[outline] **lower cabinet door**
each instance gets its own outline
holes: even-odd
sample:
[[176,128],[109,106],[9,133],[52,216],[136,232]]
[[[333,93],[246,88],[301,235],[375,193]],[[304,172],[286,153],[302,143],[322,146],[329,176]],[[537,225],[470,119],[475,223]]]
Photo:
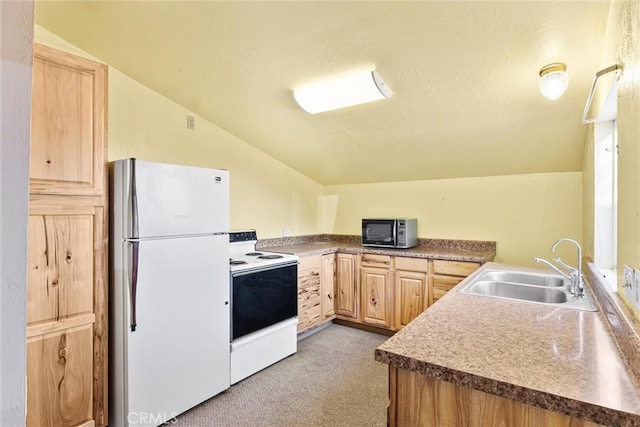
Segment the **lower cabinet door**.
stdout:
[[364,268],[361,271],[361,286],[363,314],[363,322],[378,326],[391,327],[390,293],[389,295],[390,285],[390,273],[388,269]]
[[48,426],[74,426],[83,424],[92,425],[93,399],[93,324],[81,326],[46,334],[29,337],[27,341],[27,392],[28,396],[26,425],[35,427]]
[[396,271],[394,283],[395,289],[395,317],[394,328],[401,329],[423,312],[428,303],[427,283],[427,277],[426,273],[403,271]]
[[346,254],[338,253],[336,256],[336,292],[335,296],[336,300],[336,314],[347,318],[358,319],[358,290],[356,276],[356,256],[352,254]]

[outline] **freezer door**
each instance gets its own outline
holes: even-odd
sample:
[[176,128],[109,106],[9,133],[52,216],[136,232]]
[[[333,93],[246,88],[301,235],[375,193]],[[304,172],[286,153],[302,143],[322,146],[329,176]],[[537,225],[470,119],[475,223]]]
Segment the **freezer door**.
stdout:
[[128,405],[126,417],[129,425],[158,425],[228,388],[230,379],[229,330],[229,284],[227,235],[138,241],[138,281],[135,302],[138,327],[132,332],[129,319],[126,323],[127,349],[126,376],[128,384]]
[[116,183],[124,200],[121,201],[127,223],[123,228],[123,237],[140,238],[227,232],[229,227],[229,171],[197,167],[151,162],[132,159],[116,161],[116,176],[121,176],[121,183]]

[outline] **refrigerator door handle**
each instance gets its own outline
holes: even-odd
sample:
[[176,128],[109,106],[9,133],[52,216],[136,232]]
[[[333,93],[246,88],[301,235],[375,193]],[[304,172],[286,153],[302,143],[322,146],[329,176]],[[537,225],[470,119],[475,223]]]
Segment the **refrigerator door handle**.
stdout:
[[129,279],[130,287],[130,328],[132,332],[135,332],[137,325],[136,310],[137,300],[136,302],[137,294],[138,270],[139,246],[139,242],[134,241],[132,242],[128,242],[131,246],[130,281]]
[[130,161],[130,203],[131,225],[131,232],[130,236],[134,238],[140,237],[139,236],[138,205],[137,200],[136,170],[136,159],[132,158]]

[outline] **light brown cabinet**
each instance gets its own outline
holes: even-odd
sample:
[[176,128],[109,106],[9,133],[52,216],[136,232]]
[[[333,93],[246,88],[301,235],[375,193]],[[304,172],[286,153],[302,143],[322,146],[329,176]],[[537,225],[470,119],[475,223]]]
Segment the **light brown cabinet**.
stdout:
[[480,267],[479,263],[473,262],[438,260],[433,260],[432,263],[430,278],[430,290],[429,305],[433,304],[461,281]]
[[421,258],[395,257],[394,296],[394,328],[398,330],[405,326],[425,310],[428,306],[429,301],[428,278],[428,260]]
[[41,45],[36,44],[34,50],[32,90],[32,114],[30,168],[30,192],[41,194],[93,195],[103,196],[105,192],[104,168],[106,155],[107,68],[102,64]]
[[391,303],[391,270],[392,257],[387,255],[373,254],[361,254],[359,257],[359,274],[362,312],[359,320],[363,323],[379,327],[390,328],[392,324]]
[[336,253],[336,281],[335,294],[336,306],[335,304],[336,315],[350,320],[354,320],[358,319],[358,302],[359,296],[358,283],[356,279],[356,254]]
[[390,405],[388,409],[388,425],[392,427],[399,426],[463,426],[490,427],[499,425],[508,426],[552,426],[597,427],[598,424],[487,393],[414,372],[389,366],[389,387]]
[[390,293],[391,283],[390,272],[388,269],[364,267],[360,269],[360,286],[362,301],[362,322],[368,324],[381,327],[391,328],[391,297]]
[[308,256],[299,258],[298,271],[298,333],[302,332],[318,324],[322,319],[321,277],[322,261],[321,256]]
[[298,267],[298,334],[335,318],[334,297],[334,279],[335,275],[334,268],[334,254],[322,255],[306,256],[300,257]]
[[322,320],[329,320],[335,318],[335,254],[327,254],[322,256],[322,272],[321,276],[322,306]]
[[107,364],[108,356],[107,280],[106,159],[107,68],[101,64],[36,44],[34,50],[30,176],[27,307],[27,426],[107,425]]
[[481,263],[460,261],[432,260],[422,258],[365,253],[357,256],[352,254],[336,253],[336,314],[338,319],[354,323],[372,326],[383,329],[398,330],[405,326],[453,287],[479,267]]

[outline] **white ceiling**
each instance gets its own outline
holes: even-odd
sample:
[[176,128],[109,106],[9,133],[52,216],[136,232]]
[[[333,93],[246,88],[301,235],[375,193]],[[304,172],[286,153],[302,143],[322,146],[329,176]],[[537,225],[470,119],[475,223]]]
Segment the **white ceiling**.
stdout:
[[[582,111],[594,76],[599,67],[610,1],[412,2],[397,1],[337,2],[144,1],[36,2],[36,22],[126,74],[322,184],[360,183],[581,170],[587,127],[581,124]],[[393,92],[390,99],[311,116],[296,105],[291,91],[307,82],[366,67],[375,67]],[[566,62],[571,81],[567,93],[555,102],[542,97],[538,89],[538,71],[543,65],[558,61]]]

